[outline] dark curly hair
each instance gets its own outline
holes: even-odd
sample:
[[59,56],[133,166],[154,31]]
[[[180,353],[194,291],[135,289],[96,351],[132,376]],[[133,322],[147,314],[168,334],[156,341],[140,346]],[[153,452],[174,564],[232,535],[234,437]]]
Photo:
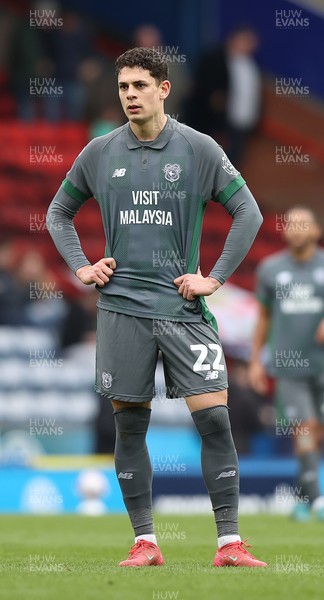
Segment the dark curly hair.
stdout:
[[168,78],[168,65],[164,55],[161,53],[151,48],[141,47],[136,47],[128,50],[117,58],[116,63],[116,75],[118,76],[121,70],[125,67],[139,67],[145,70],[149,71],[150,75],[155,78],[159,84]]

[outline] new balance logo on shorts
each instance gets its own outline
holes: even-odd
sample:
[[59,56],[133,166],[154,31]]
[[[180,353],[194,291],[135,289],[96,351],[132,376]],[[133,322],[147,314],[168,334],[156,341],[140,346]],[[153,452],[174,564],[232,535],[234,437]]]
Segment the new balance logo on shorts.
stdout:
[[126,168],[116,168],[113,173],[112,175],[113,179],[115,177],[122,177],[124,176],[126,172]]
[[236,475],[236,470],[230,470],[232,471],[225,472],[221,472],[220,475],[215,479],[217,480],[221,478],[232,477]]
[[123,473],[124,472],[120,472],[118,475],[118,479],[133,479],[133,473],[129,472]]
[[210,370],[211,371],[208,371],[205,377],[205,381],[210,380],[218,379],[219,374],[218,371],[214,371]]

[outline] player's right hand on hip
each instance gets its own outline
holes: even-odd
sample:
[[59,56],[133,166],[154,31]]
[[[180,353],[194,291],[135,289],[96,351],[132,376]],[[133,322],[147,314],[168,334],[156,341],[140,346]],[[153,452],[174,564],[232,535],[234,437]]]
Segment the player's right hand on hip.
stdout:
[[77,269],[76,274],[80,281],[86,285],[96,284],[100,287],[102,287],[107,283],[108,283],[113,274],[114,270],[116,266],[115,258],[109,257],[107,258],[103,258],[101,259],[93,265],[86,265]]
[[252,361],[249,366],[248,375],[249,382],[253,390],[257,393],[262,395],[267,394],[269,388],[267,374],[265,369],[262,363],[258,361]]

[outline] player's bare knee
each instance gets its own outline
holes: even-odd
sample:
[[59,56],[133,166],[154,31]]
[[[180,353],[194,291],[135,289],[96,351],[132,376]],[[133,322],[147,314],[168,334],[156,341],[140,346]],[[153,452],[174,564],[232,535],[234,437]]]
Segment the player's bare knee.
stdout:
[[191,412],[219,405],[227,405],[227,401],[228,395],[227,389],[222,390],[208,393],[191,396],[186,397],[185,399],[188,407]]
[[116,400],[111,400],[112,406],[114,410],[122,410],[130,408],[134,408],[138,407],[145,408],[150,408],[151,406],[151,402],[131,402]]

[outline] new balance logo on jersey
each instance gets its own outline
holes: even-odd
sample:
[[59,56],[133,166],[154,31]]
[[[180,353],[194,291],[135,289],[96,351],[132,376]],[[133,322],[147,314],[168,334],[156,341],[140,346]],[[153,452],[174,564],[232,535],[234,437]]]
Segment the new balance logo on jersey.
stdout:
[[113,179],[115,177],[122,177],[124,176],[126,172],[126,168],[116,168],[113,173],[112,175]]
[[118,479],[133,479],[133,473],[129,472],[124,472],[126,473],[120,472],[118,475]]
[[232,471],[225,472],[221,472],[220,475],[215,479],[217,480],[221,478],[234,477],[236,474],[236,470],[230,470]]

